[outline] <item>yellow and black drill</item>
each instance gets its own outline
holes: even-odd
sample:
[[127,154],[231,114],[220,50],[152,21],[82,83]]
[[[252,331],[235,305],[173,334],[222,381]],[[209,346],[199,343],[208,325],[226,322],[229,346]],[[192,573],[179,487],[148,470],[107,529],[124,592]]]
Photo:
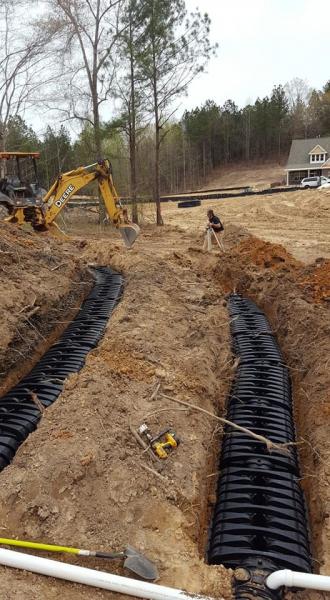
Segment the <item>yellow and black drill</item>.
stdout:
[[159,458],[164,459],[168,458],[169,453],[174,449],[178,447],[180,441],[175,432],[170,428],[164,430],[157,435],[153,437],[148,426],[144,423],[139,427],[138,432],[139,434],[147,439],[150,446],[154,452]]

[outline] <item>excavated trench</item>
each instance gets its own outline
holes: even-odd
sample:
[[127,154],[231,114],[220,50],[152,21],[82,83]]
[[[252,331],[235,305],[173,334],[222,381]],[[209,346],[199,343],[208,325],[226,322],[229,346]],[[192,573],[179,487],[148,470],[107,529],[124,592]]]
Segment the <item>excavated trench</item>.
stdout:
[[25,317],[17,323],[16,332],[9,344],[0,353],[0,366],[1,370],[0,385],[0,397],[5,394],[20,382],[33,368],[49,349],[62,335],[69,323],[71,323],[77,315],[84,299],[93,286],[94,279],[90,271],[83,270],[78,272],[71,288],[61,299],[60,306],[46,305],[41,316],[38,311],[30,317]]
[[263,599],[274,600],[281,598],[283,593],[269,590],[265,582],[269,573],[279,569],[289,569],[311,573],[311,556],[305,499],[299,482],[300,477],[297,451],[295,447],[295,429],[292,411],[292,397],[290,376],[279,347],[266,317],[254,302],[232,293],[228,303],[234,352],[239,359],[239,364],[227,403],[227,418],[238,425],[266,438],[273,443],[282,447],[269,450],[263,441],[227,427],[221,451],[220,468],[216,502],[211,525],[208,552],[208,562],[235,569],[235,596],[237,600]]
[[92,290],[84,301],[78,314],[56,343],[52,345],[37,364],[20,382],[0,399],[0,469],[4,468],[10,463],[18,448],[36,427],[42,415],[42,411],[54,402],[61,393],[66,379],[69,375],[77,372],[83,367],[87,354],[97,345],[103,334],[109,317],[119,299],[123,281],[122,276],[111,269],[106,267],[98,267],[93,270],[95,282]]
[[[307,520],[303,495],[299,482],[298,458],[294,445],[285,452],[273,451],[269,453],[265,444],[230,429],[226,430],[220,462],[221,476],[218,483],[217,499],[212,522],[208,553],[208,562],[236,569],[236,598],[240,600],[263,598],[268,600],[281,597],[265,587],[265,579],[270,572],[283,567],[310,572],[311,566]],[[110,269],[102,267],[94,270],[95,284],[76,317],[60,338],[44,355],[38,364],[9,392],[0,399],[0,470],[8,465],[19,446],[35,428],[42,415],[42,409],[53,403],[62,391],[65,379],[83,367],[87,353],[95,347],[102,336],[108,319],[119,298],[122,285],[122,276]],[[292,400],[290,376],[268,321],[260,309],[252,302],[233,294],[229,302],[229,308],[234,350],[240,360],[228,403],[228,418],[238,424],[266,437],[277,445],[295,442],[295,431],[292,414]]]

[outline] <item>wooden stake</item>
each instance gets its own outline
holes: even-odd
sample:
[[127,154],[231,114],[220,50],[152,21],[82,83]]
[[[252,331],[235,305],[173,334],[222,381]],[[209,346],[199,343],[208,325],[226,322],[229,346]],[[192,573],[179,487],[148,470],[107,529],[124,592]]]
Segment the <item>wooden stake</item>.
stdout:
[[161,382],[158,382],[150,398],[151,401],[155,400],[157,397],[159,390],[161,386]]

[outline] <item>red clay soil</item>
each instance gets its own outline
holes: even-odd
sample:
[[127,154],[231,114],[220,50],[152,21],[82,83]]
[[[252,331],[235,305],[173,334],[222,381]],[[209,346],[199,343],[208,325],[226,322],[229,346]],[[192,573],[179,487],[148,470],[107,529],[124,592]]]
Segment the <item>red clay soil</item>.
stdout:
[[317,303],[330,302],[330,260],[319,258],[313,264],[306,267],[302,262],[295,259],[283,246],[276,244],[272,244],[263,240],[253,237],[249,237],[238,244],[234,251],[239,257],[240,264],[255,265],[260,268],[274,271],[290,273],[290,277],[296,281],[298,286],[301,286],[303,294]]
[[286,270],[296,269],[302,266],[302,263],[294,259],[286,250],[283,246],[276,244],[272,244],[263,240],[253,237],[249,237],[249,238],[239,243],[235,249],[235,253],[242,259],[248,263],[253,264],[262,268],[276,270],[283,270],[283,266]]
[[314,302],[330,302],[330,260],[324,259],[317,259],[314,265],[304,270],[304,274],[302,276],[302,280],[299,284],[303,286],[305,293],[309,296],[311,296]]

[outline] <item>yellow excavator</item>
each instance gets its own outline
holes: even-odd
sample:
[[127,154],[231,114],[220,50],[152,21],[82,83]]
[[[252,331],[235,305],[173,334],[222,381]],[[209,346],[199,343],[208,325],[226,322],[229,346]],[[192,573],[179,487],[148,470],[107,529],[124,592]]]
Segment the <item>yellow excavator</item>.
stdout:
[[[0,180],[0,219],[21,225],[28,223],[37,231],[44,231],[53,227],[57,227],[55,220],[70,198],[89,183],[97,181],[100,194],[103,199],[108,216],[114,225],[119,229],[125,244],[129,248],[133,245],[139,233],[139,227],[129,222],[126,209],[121,208],[119,199],[113,181],[110,161],[106,159],[100,160],[96,163],[86,166],[58,175],[56,180],[48,191],[42,189],[39,184],[38,179],[36,161],[39,157],[38,153],[0,152],[0,165],[4,161],[14,161],[16,165],[15,174],[3,174]],[[32,176],[25,177],[23,170],[22,162],[27,160],[32,166]]]

